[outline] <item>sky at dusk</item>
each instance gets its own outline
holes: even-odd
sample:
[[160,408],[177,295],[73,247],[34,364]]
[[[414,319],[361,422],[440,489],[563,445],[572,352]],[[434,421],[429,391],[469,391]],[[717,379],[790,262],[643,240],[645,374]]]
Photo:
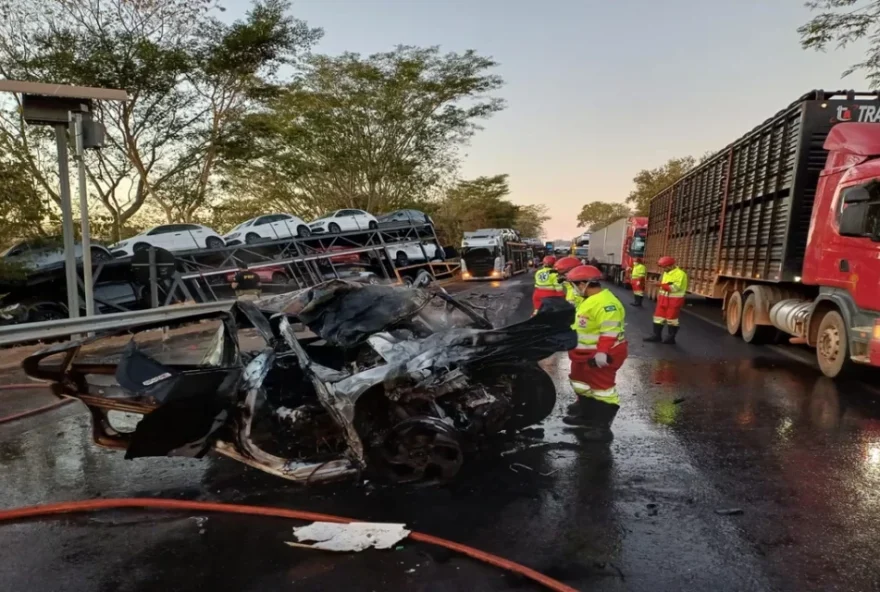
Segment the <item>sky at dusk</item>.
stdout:
[[[514,203],[546,203],[552,218],[545,226],[547,239],[570,238],[580,233],[575,219],[582,205],[591,201],[623,201],[632,187],[632,177],[641,169],[659,166],[671,157],[698,155],[721,148],[812,88],[866,90],[863,77],[855,75],[841,81],[842,70],[861,57],[860,48],[822,54],[801,50],[796,29],[811,16],[800,0],[664,0],[623,0],[599,2],[587,0],[295,0],[293,14],[326,31],[315,51],[334,54],[349,50],[366,54],[388,50],[399,44],[437,46],[449,51],[473,49],[500,62],[497,71],[507,82],[499,94],[507,101],[507,109],[486,122],[469,147],[461,172],[465,178],[508,172]],[[243,0],[225,1],[229,17],[239,17],[249,5]]]

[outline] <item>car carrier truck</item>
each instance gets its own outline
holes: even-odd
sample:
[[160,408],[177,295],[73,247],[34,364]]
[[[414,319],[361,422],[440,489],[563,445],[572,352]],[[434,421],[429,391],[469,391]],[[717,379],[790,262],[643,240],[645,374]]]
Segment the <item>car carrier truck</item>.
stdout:
[[498,279],[505,279],[527,271],[529,259],[527,245],[520,241],[515,231],[508,229],[481,229],[476,231],[464,232],[461,248],[461,271],[463,280]]
[[619,285],[630,285],[630,278],[634,258],[644,256],[648,218],[632,216],[618,219],[592,231],[590,256],[598,262],[598,266],[606,278],[613,281]]
[[815,347],[819,367],[828,377],[837,377],[857,364],[880,367],[880,100],[877,93],[811,91],[714,155],[651,199],[647,234],[648,296],[657,296],[658,257],[670,254],[689,275],[689,290],[695,294],[722,300],[727,330],[750,343],[786,336],[790,342]]

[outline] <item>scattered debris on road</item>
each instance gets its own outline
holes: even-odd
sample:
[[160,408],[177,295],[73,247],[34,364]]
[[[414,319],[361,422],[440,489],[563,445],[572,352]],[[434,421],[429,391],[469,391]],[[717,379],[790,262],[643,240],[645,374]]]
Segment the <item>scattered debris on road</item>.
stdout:
[[410,531],[406,529],[404,524],[354,522],[346,524],[323,522],[316,522],[310,525],[294,528],[293,533],[298,542],[286,542],[289,546],[339,552],[359,552],[369,548],[384,549],[390,549],[402,540],[409,536]]
[[744,512],[744,510],[740,508],[729,508],[727,509],[715,509],[715,513],[719,515],[726,516],[742,515]]

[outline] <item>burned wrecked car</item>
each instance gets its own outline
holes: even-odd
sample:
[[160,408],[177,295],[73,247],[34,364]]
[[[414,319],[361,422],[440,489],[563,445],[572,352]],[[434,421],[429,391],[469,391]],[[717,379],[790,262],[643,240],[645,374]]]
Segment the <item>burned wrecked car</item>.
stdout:
[[[299,482],[317,482],[351,477],[366,472],[398,482],[447,480],[456,475],[470,450],[488,435],[514,431],[544,420],[555,406],[556,394],[552,381],[536,362],[575,345],[570,306],[550,307],[523,322],[496,329],[473,308],[437,288],[413,289],[334,280],[305,290],[257,302],[238,302],[219,312],[193,314],[192,322],[212,317],[222,321],[206,358],[199,364],[166,364],[144,353],[132,338],[125,346],[120,359],[111,363],[81,361],[78,351],[108,335],[54,345],[24,360],[28,376],[52,382],[55,394],[83,400],[91,412],[96,443],[125,450],[126,458],[175,455],[200,457],[211,450],[277,476]],[[116,410],[142,416],[132,430],[124,431],[114,427],[110,414]],[[239,337],[243,329],[256,330],[264,346],[242,352]],[[144,325],[125,329],[134,333],[156,327]]]

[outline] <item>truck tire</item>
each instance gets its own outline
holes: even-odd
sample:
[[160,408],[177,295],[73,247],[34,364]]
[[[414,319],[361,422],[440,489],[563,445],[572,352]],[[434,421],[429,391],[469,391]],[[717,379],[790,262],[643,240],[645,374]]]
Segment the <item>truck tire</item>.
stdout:
[[757,312],[757,297],[754,293],[750,293],[746,299],[742,309],[741,334],[744,341],[751,344],[761,344],[770,338],[775,329],[771,326],[758,325],[756,322]]
[[726,326],[729,334],[733,336],[739,335],[741,331],[742,323],[743,301],[741,292],[736,291],[731,294],[725,308],[725,316]]
[[817,362],[823,374],[831,378],[836,378],[846,374],[852,368],[852,363],[849,357],[849,348],[848,333],[845,321],[838,311],[828,311],[819,323],[816,345]]

